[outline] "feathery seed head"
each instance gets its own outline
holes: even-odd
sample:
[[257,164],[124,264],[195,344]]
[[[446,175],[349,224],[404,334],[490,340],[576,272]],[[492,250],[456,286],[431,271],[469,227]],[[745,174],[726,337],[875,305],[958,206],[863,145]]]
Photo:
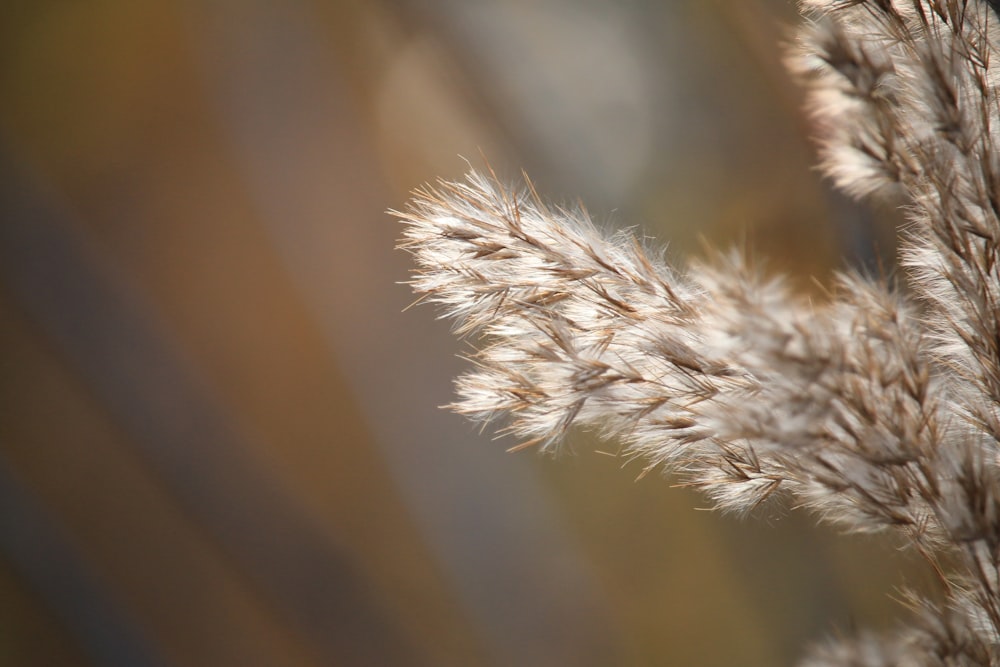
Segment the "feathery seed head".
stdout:
[[913,298],[855,275],[841,275],[823,305],[796,296],[783,280],[761,276],[740,254],[718,254],[681,272],[671,268],[630,234],[599,232],[586,213],[545,205],[528,182],[522,191],[501,186],[495,176],[472,172],[465,181],[420,190],[400,217],[405,226],[402,244],[417,263],[411,286],[476,345],[471,369],[457,381],[456,410],[480,421],[505,420],[504,432],[551,451],[577,426],[622,441],[625,454],[674,471],[705,491],[723,509],[742,512],[784,495],[850,531],[895,530],[934,563],[945,554],[957,566],[947,577],[948,603],[940,607],[916,600],[921,623],[885,639],[869,635],[816,649],[808,665],[1000,664],[1000,193],[998,20],[982,0],[804,0],[806,19],[791,66],[808,88],[826,174],[850,195],[904,197],[911,217],[901,254]]

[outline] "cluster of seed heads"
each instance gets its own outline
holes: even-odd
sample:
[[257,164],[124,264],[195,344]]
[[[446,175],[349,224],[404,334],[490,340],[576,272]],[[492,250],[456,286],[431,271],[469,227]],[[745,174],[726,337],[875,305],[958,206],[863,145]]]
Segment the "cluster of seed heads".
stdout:
[[603,234],[583,211],[545,205],[526,177],[523,189],[505,188],[491,172],[419,190],[400,217],[406,226],[402,246],[416,258],[413,288],[455,322],[457,332],[473,341],[472,369],[458,380],[454,409],[484,423],[496,420],[524,446],[555,450],[573,427],[588,429],[621,443],[623,454],[670,471],[703,490],[723,509],[743,512],[782,496],[851,531],[894,531],[936,567],[946,591],[939,603],[913,596],[914,622],[887,636],[864,633],[814,648],[805,665],[1000,665],[1000,94],[1000,21],[984,0],[807,0],[791,68],[808,88],[826,174],[849,194],[903,202],[909,222],[900,242],[906,284],[900,287],[851,274],[838,276],[823,304],[796,295],[783,280],[763,275],[738,253],[720,254],[678,271],[629,233]]

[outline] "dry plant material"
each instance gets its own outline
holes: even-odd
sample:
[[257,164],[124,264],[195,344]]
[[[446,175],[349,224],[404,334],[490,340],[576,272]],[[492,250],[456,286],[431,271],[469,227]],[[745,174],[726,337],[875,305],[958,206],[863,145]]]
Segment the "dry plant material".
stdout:
[[782,280],[762,275],[738,254],[720,254],[679,273],[630,234],[602,235],[584,211],[549,207],[534,192],[505,189],[493,174],[470,173],[466,181],[419,190],[404,213],[405,247],[417,261],[412,287],[455,322],[458,334],[474,339],[473,369],[458,380],[454,409],[484,423],[498,419],[523,444],[553,451],[571,428],[583,427],[622,442],[624,454],[670,470],[704,490],[723,510],[746,511],[782,495],[851,531],[894,531],[933,563],[948,562],[943,603],[913,598],[915,622],[886,637],[866,633],[813,649],[805,665],[1000,665],[1000,189],[1000,101],[998,91],[1000,25],[988,2],[974,0],[807,0],[792,68],[808,86],[826,173],[851,195],[904,197],[909,221],[901,246],[909,293],[849,273],[838,277],[826,303],[816,304],[793,293]]

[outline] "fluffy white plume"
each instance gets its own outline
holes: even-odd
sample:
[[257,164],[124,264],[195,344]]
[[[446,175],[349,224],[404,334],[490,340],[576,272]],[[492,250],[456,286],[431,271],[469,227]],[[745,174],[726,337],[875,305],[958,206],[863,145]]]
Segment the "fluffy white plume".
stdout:
[[885,639],[869,635],[819,648],[806,661],[812,665],[991,664],[1000,662],[1000,203],[1000,177],[997,19],[986,2],[967,0],[809,0],[803,3],[807,19],[792,66],[810,89],[811,107],[821,133],[824,168],[840,187],[855,195],[885,194],[905,200],[911,221],[901,247],[913,298],[853,275],[841,275],[821,306],[793,294],[781,280],[761,276],[738,255],[722,255],[678,273],[629,234],[603,235],[584,212],[546,206],[527,181],[523,191],[503,187],[493,175],[471,173],[465,181],[420,190],[400,217],[406,226],[404,246],[418,264],[412,287],[454,320],[459,334],[475,338],[473,369],[458,380],[456,410],[482,421],[502,420],[522,444],[552,449],[576,426],[621,440],[626,454],[668,468],[704,490],[724,509],[743,511],[782,494],[851,530],[897,530],[937,567],[942,555],[953,564],[945,605],[915,602],[920,622]]

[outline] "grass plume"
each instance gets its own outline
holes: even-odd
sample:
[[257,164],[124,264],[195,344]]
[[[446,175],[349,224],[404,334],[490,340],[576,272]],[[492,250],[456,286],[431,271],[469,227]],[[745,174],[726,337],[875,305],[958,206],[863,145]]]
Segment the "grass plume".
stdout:
[[524,445],[553,450],[573,427],[588,428],[620,441],[626,454],[675,472],[707,493],[721,509],[743,512],[782,496],[851,531],[894,531],[933,563],[949,562],[942,604],[913,598],[916,622],[888,636],[861,635],[817,648],[804,660],[806,665],[1000,665],[1000,240],[1000,113],[997,15],[980,0],[807,0],[791,67],[809,90],[810,108],[819,129],[823,171],[853,196],[904,200],[910,223],[902,233],[901,254],[909,289],[906,293],[848,272],[837,277],[825,304],[798,297],[782,279],[763,275],[739,254],[717,254],[680,272],[669,265],[631,234],[602,235],[585,212],[545,204],[527,180],[524,189],[505,188],[493,174],[470,173],[465,182],[443,182],[416,192],[400,219],[406,224],[402,245],[418,264],[411,286],[477,344],[471,370],[458,379],[454,409],[480,422],[499,422]]

